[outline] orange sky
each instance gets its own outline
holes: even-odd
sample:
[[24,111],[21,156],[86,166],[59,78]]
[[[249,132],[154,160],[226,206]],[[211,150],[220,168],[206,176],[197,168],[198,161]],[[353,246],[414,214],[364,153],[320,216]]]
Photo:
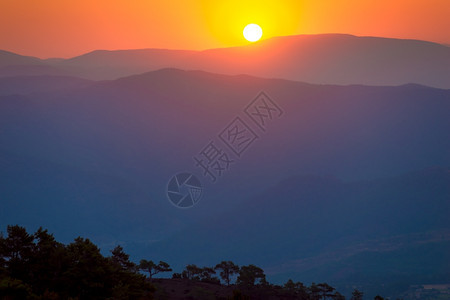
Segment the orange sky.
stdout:
[[42,57],[70,57],[97,49],[165,48],[176,49],[203,49],[247,44],[242,35],[243,27],[249,23],[258,23],[262,28],[264,33],[263,38],[280,35],[328,33],[346,33],[350,34],[420,39],[450,44],[450,0],[296,0],[260,1],[230,0],[175,0],[169,1],[131,0],[0,0],[0,49],[11,51],[21,54]]

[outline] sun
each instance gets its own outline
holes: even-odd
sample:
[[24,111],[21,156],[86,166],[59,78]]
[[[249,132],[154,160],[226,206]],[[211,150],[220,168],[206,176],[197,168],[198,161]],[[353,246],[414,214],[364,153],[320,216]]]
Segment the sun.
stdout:
[[245,39],[251,42],[255,42],[259,40],[261,37],[263,32],[260,26],[256,24],[249,24],[244,28],[243,33]]

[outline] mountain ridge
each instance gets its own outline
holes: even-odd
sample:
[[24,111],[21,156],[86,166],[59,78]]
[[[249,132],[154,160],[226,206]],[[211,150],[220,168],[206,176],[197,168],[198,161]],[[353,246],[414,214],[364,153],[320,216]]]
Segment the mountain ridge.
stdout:
[[[55,59],[38,62],[44,66],[55,68],[69,75],[97,80],[112,79],[169,67],[191,70],[198,69],[215,73],[232,75],[245,74],[266,78],[280,78],[319,84],[333,84],[396,85],[415,83],[433,87],[450,88],[450,49],[440,44],[418,40],[369,37],[361,37],[339,34],[326,34],[324,35],[302,35],[275,37],[253,44],[235,47],[210,49],[198,51],[190,50],[145,49],[129,50],[97,50],[67,59]],[[2,77],[9,71],[4,69]],[[22,74],[26,74],[26,70],[21,70]],[[40,70],[44,73],[51,70]]]

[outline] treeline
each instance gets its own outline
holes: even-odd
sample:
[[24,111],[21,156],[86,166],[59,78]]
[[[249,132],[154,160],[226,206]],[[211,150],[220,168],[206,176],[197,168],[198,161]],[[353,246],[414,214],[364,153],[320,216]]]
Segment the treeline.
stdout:
[[[72,243],[65,245],[56,241],[53,235],[40,227],[34,234],[28,233],[26,229],[17,225],[7,227],[7,235],[0,234],[0,299],[148,299],[152,299],[156,288],[152,284],[152,277],[159,273],[173,271],[168,263],[161,261],[157,263],[143,259],[138,265],[131,261],[121,246],[115,247],[106,258],[102,255],[99,248],[88,239],[78,237]],[[249,299],[256,294],[261,299],[268,295],[282,295],[284,299],[302,299],[309,300],[332,299],[346,299],[340,293],[326,283],[314,284],[307,286],[299,282],[288,281],[282,286],[268,283],[263,270],[255,265],[239,266],[230,261],[223,261],[213,267],[199,267],[195,265],[189,265],[180,273],[173,273],[172,280],[184,280],[190,282],[206,282],[234,291],[228,299]],[[362,292],[355,290],[351,299],[360,300],[364,297]],[[148,278],[141,273],[148,272]]]
[[60,244],[47,230],[39,229],[33,234],[29,234],[24,227],[17,226],[7,226],[7,237],[0,236],[0,299],[130,299],[152,299],[154,288],[139,271],[136,265],[129,260],[128,256],[119,245],[112,250],[110,256],[104,257],[101,253],[99,248],[88,239],[78,237],[69,245]]
[[[251,296],[258,295],[257,299],[274,299],[275,296],[285,299],[300,299],[309,300],[332,299],[343,300],[346,298],[334,288],[326,283],[312,284],[311,286],[307,286],[300,282],[295,282],[288,280],[283,286],[271,284],[266,280],[266,276],[263,269],[253,265],[239,267],[239,266],[230,261],[223,261],[214,267],[198,267],[195,265],[189,265],[180,273],[174,273],[172,279],[182,279],[219,284],[223,283],[228,286],[233,285],[234,293],[233,299],[250,299]],[[362,292],[355,290],[351,299],[354,300],[360,300],[364,297]],[[218,273],[221,279],[215,275]],[[233,284],[233,278],[237,278]]]

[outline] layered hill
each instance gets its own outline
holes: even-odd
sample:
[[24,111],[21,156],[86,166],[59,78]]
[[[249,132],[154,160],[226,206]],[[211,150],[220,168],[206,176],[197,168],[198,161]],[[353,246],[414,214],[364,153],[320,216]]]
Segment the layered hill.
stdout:
[[413,83],[442,88],[450,88],[450,48],[440,44],[416,40],[406,40],[370,37],[361,37],[339,34],[323,34],[276,37],[246,46],[196,51],[157,49],[123,50],[111,51],[97,50],[74,58],[53,60],[39,60],[35,58],[23,57],[4,51],[0,53],[0,76],[23,75],[69,75],[98,80],[111,79],[137,74],[164,68],[177,68],[187,70],[200,70],[231,75],[244,74],[269,78],[278,78],[322,84],[334,84],[397,85]]

